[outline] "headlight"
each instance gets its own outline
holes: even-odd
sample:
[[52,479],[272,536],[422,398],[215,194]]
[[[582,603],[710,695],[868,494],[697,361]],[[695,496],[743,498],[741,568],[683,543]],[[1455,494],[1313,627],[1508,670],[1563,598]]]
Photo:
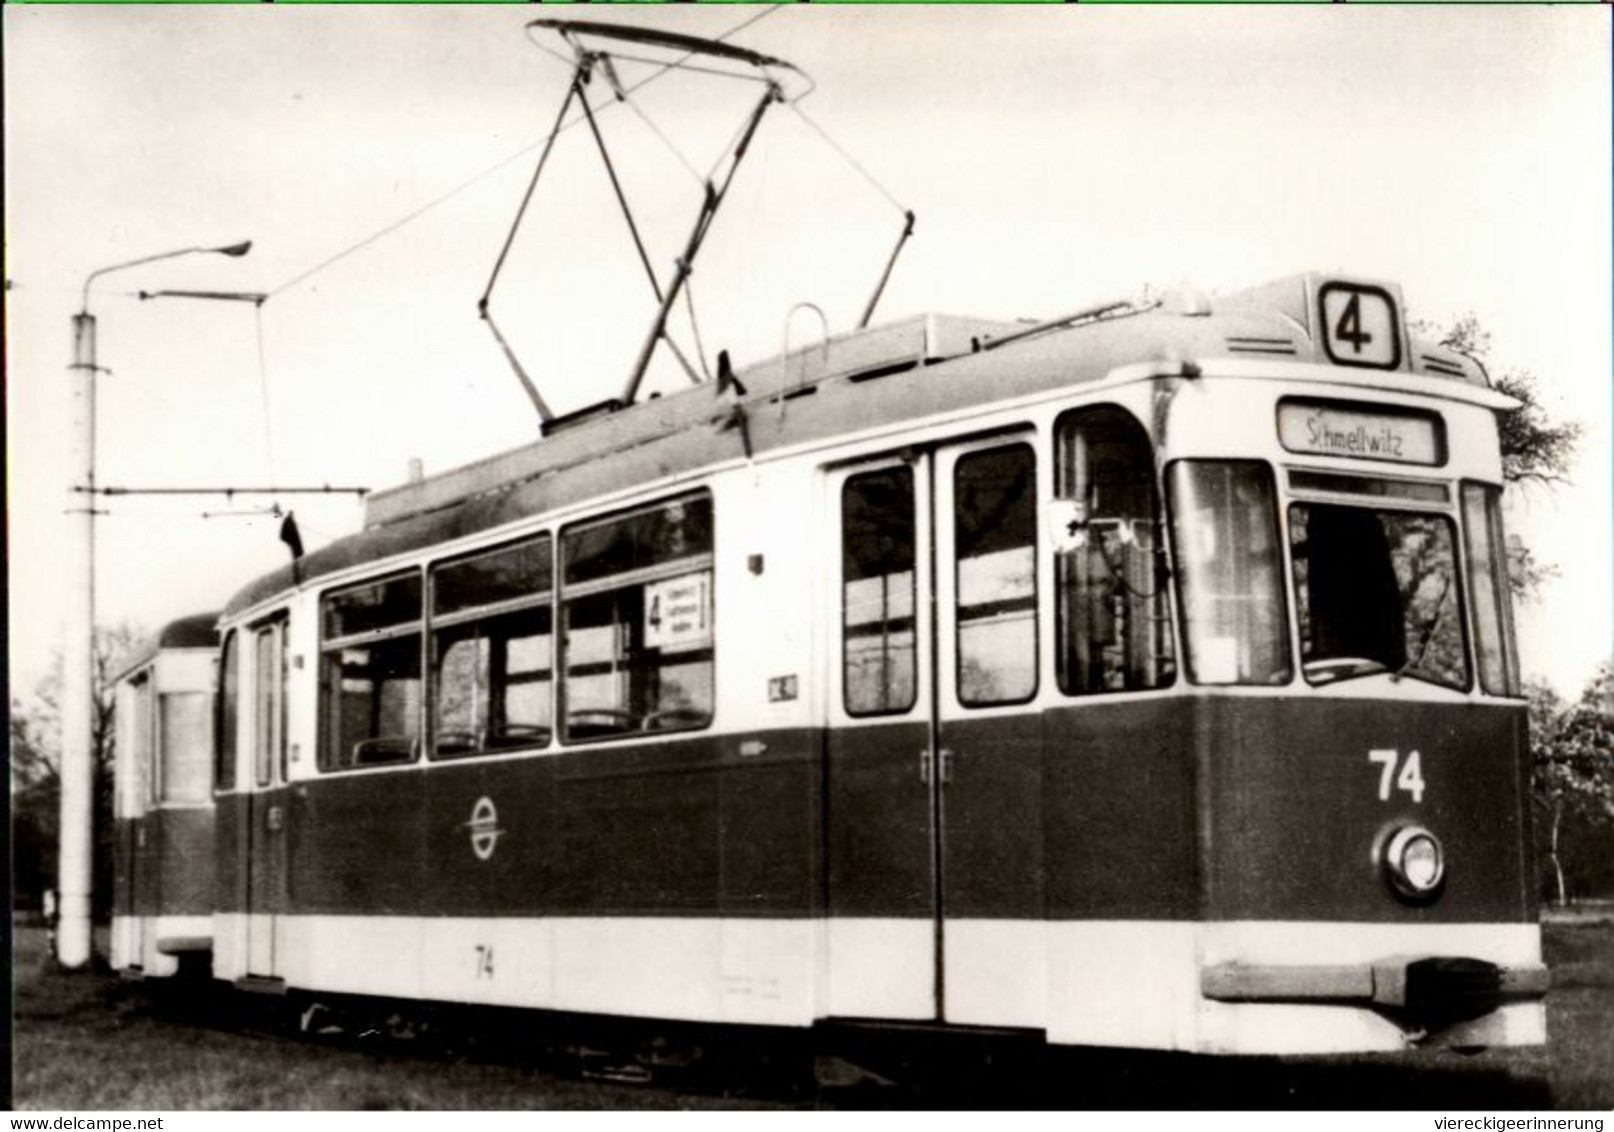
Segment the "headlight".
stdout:
[[1385,869],[1392,888],[1401,896],[1415,900],[1428,900],[1437,893],[1444,879],[1444,854],[1440,843],[1433,833],[1421,826],[1409,825],[1398,829],[1386,843],[1383,860]]

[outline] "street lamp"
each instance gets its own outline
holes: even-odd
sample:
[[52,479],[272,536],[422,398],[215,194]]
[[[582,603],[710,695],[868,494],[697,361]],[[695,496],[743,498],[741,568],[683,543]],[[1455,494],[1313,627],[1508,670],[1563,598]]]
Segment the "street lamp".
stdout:
[[90,960],[94,758],[93,754],[94,660],[95,377],[98,372],[95,317],[89,313],[90,289],[96,278],[117,271],[180,256],[203,253],[240,257],[249,253],[251,241],[217,247],[191,247],[143,257],[92,271],[84,281],[80,311],[73,316],[73,349],[71,397],[73,409],[73,482],[69,485],[67,512],[74,517],[72,536],[67,540],[70,562],[66,576],[78,593],[69,599],[65,630],[60,783],[60,810],[56,958],[67,969],[83,967]]
[[93,271],[86,278],[82,292],[81,316],[87,317],[89,293],[93,281],[100,276],[132,267],[191,254],[220,254],[233,257],[245,256],[251,249],[251,241],[245,241],[235,244],[216,247],[196,247],[181,249],[135,259]]

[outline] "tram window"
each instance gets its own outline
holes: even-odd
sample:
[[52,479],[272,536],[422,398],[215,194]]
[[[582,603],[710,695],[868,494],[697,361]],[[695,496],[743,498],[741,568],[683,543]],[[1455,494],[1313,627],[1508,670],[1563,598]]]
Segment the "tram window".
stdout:
[[1177,461],[1169,470],[1173,526],[1189,675],[1198,684],[1285,684],[1292,674],[1277,525],[1276,495],[1271,469],[1257,461]]
[[1034,696],[1037,685],[1036,483],[1034,450],[1028,445],[1019,444],[960,457],[954,472],[954,520],[956,551],[957,688],[960,702],[968,706],[1022,703]]
[[153,695],[150,669],[131,682],[132,700],[131,725],[128,732],[131,744],[130,763],[134,773],[134,792],[140,812],[157,800],[159,787],[156,752],[153,740]]
[[1486,693],[1513,696],[1522,694],[1508,586],[1507,556],[1500,511],[1501,488],[1471,483],[1462,486],[1463,515],[1470,595],[1474,606],[1474,622],[1481,683]]
[[362,634],[386,632],[418,625],[421,614],[421,583],[418,575],[412,573],[326,596],[323,607],[323,630],[326,641],[352,638]]
[[162,801],[169,803],[192,804],[206,801],[210,784],[208,754],[211,726],[209,715],[210,697],[206,692],[164,693],[159,697],[160,733],[163,760]]
[[912,470],[905,467],[892,467],[847,478],[842,490],[843,594],[843,666],[845,709],[851,716],[907,712],[916,701],[915,497]]
[[1057,655],[1060,690],[1071,695],[1159,688],[1174,681],[1176,666],[1167,599],[1167,583],[1152,451],[1147,435],[1135,417],[1116,407],[1103,406],[1064,413],[1056,428],[1056,495],[1071,516],[1056,533]]
[[1288,515],[1304,674],[1315,685],[1384,671],[1460,688],[1469,686],[1469,674],[1464,643],[1453,524],[1447,516],[1322,504],[1292,504]]
[[548,744],[552,729],[552,582],[551,541],[548,535],[435,568],[432,576],[434,757],[447,758]]
[[233,630],[225,635],[221,649],[219,678],[220,692],[216,715],[214,743],[214,787],[221,791],[232,790],[235,785],[235,761],[237,749],[237,733],[239,685],[237,662],[236,634]]
[[579,525],[562,532],[563,585],[563,740],[573,741],[699,728],[710,724],[713,708],[712,508],[710,496],[703,493],[644,508],[615,518]]
[[326,596],[323,605],[322,675],[320,767],[328,770],[411,762],[416,753],[421,711],[421,580],[419,574],[409,574]]
[[113,721],[116,731],[113,752],[115,760],[114,776],[115,780],[114,808],[116,817],[134,816],[140,812],[139,794],[133,761],[134,743],[132,732],[134,720],[134,677],[120,682],[115,691],[115,708]]
[[261,786],[270,785],[278,765],[281,778],[285,777],[286,736],[285,731],[285,688],[286,674],[284,644],[284,622],[275,622],[256,630],[254,738],[254,762],[256,782]]

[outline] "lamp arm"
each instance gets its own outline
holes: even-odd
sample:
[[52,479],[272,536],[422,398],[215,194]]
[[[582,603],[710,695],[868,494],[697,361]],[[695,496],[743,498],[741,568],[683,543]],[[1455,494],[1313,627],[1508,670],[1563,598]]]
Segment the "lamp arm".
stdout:
[[90,288],[96,278],[117,271],[158,261],[196,253],[217,253],[237,257],[245,255],[251,246],[251,242],[247,241],[237,244],[219,247],[190,247],[143,257],[95,270],[86,277],[81,296],[81,312],[87,313]]

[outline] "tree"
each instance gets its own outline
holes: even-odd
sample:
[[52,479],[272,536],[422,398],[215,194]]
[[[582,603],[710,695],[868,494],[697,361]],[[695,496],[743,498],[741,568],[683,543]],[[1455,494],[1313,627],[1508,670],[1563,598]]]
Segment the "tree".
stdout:
[[[10,738],[14,898],[37,906],[39,896],[56,882],[60,780],[62,658],[57,654],[49,674],[39,682],[30,701],[11,698]],[[97,629],[94,652],[92,749],[95,769],[93,796],[95,832],[93,888],[97,909],[108,907],[112,872],[114,763],[115,753],[114,680],[123,662],[147,635],[142,629],[124,623]]]
[[43,786],[54,788],[58,781],[57,758],[57,737],[40,711],[27,708],[14,694],[10,701],[10,775],[13,795]]
[[[1614,892],[1614,854],[1607,849],[1607,830],[1614,822],[1614,669],[1607,661],[1597,671],[1578,702],[1567,706],[1551,689],[1538,685],[1529,688],[1533,792],[1541,857],[1551,868],[1551,891],[1560,904],[1572,893],[1598,886]],[[1503,369],[1492,372],[1492,387],[1520,401],[1520,407],[1497,415],[1503,476],[1508,485],[1553,487],[1566,482],[1584,428],[1580,422],[1552,420],[1543,404],[1539,382],[1529,370]],[[1442,332],[1425,324],[1415,330],[1487,367],[1492,337],[1473,313],[1467,313]],[[1541,564],[1517,537],[1509,537],[1507,549],[1510,587],[1516,599],[1530,596],[1558,571],[1550,564]]]
[[1554,897],[1559,904],[1567,903],[1572,890],[1583,895],[1590,888],[1614,884],[1614,856],[1608,849],[1609,831],[1614,828],[1614,662],[1602,662],[1576,703],[1567,705],[1551,690],[1540,686],[1530,688],[1530,706],[1535,804],[1539,813],[1538,832],[1543,854],[1552,869]]
[[[1553,422],[1542,405],[1538,380],[1530,371],[1509,369],[1492,375],[1493,388],[1522,402],[1519,408],[1499,415],[1499,427],[1504,479],[1509,483],[1536,483],[1549,485],[1568,482],[1568,470],[1583,431],[1581,422]],[[1441,345],[1467,356],[1486,367],[1491,347],[1491,336],[1472,311],[1458,318],[1439,338]]]
[[[1539,382],[1535,375],[1527,370],[1495,368],[1490,362],[1491,336],[1473,312],[1462,315],[1444,330],[1414,319],[1410,327],[1421,336],[1436,338],[1442,346],[1474,359],[1491,374],[1493,388],[1521,402],[1520,407],[1497,415],[1504,482],[1510,485],[1540,485],[1549,487],[1569,482],[1569,470],[1585,427],[1581,422],[1552,420],[1543,404]],[[1509,539],[1508,550],[1510,588],[1516,598],[1529,597],[1557,573],[1555,567],[1540,564],[1520,541]]]
[[14,901],[25,907],[38,907],[44,890],[54,885],[58,820],[59,778],[54,742],[37,720],[14,695],[10,702],[10,734],[13,868],[12,878]]
[[[1498,416],[1504,480],[1510,484],[1556,484],[1569,482],[1568,471],[1584,429],[1582,423],[1553,421],[1542,404],[1538,378],[1527,370],[1507,369],[1492,373],[1493,388],[1521,402],[1521,407]],[[1473,312],[1461,316],[1438,337],[1441,345],[1471,358],[1490,371],[1491,336]],[[1427,332],[1429,324],[1421,324],[1420,332]]]
[[[59,652],[53,659],[51,670],[36,686],[32,704],[22,704],[13,696],[11,737],[13,749],[12,780],[15,789],[20,775],[56,775],[59,763],[61,727],[62,658]],[[122,665],[149,636],[143,629],[126,623],[97,628],[93,652],[94,673],[92,743],[96,764],[110,766],[115,741],[113,683]],[[24,743],[22,767],[17,757],[19,740]]]

